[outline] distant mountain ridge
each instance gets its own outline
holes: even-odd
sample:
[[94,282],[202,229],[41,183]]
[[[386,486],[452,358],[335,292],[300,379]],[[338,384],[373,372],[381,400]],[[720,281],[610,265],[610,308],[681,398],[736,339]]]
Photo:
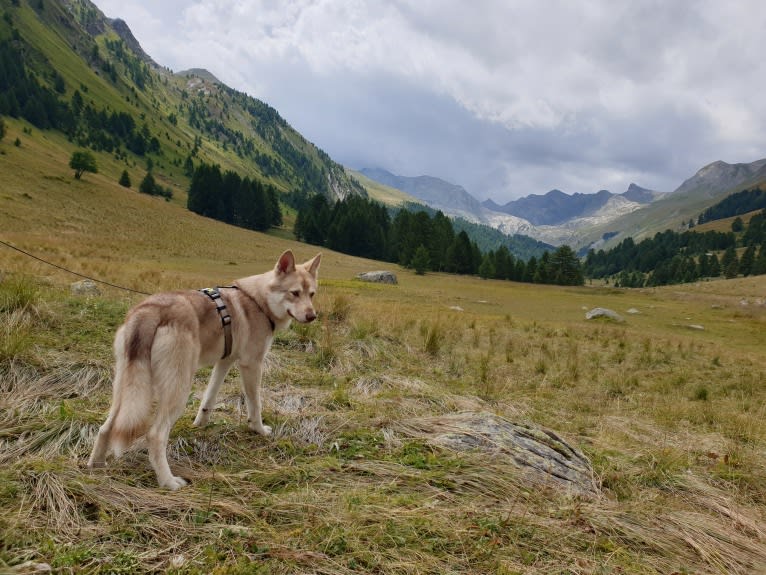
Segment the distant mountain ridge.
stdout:
[[592,194],[577,193],[569,195],[556,188],[543,195],[531,195],[500,205],[490,200],[480,202],[463,188],[437,178],[397,176],[384,170],[362,170],[370,178],[407,192],[448,215],[459,216],[474,222],[488,225],[508,235],[522,234],[555,246],[565,244],[579,250],[615,244],[626,237],[640,238],[667,229],[683,229],[706,208],[730,194],[766,181],[766,158],[749,163],[729,164],[720,160],[704,166],[672,192],[659,192],[631,183],[625,192],[617,195],[604,189]]
[[368,178],[406,193],[425,202],[434,209],[441,210],[452,215],[459,215],[470,220],[476,220],[476,214],[481,212],[481,203],[461,186],[453,184],[439,178],[428,176],[409,177],[396,175],[383,169],[375,168],[364,168],[358,171]]
[[627,191],[622,194],[614,194],[606,190],[601,190],[593,194],[576,193],[569,195],[557,189],[552,190],[544,195],[530,195],[507,203],[501,206],[490,200],[483,202],[483,206],[493,211],[509,214],[525,219],[535,226],[553,226],[562,225],[575,218],[580,218],[590,216],[596,213],[607,205],[610,199],[618,195],[629,201],[639,204],[648,204],[660,197],[660,193],[631,183]]

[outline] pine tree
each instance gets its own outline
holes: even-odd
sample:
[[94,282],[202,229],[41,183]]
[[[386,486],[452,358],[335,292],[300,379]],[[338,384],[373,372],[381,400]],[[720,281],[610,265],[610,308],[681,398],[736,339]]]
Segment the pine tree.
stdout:
[[754,244],[750,244],[746,249],[743,254],[740,261],[739,266],[739,271],[742,275],[747,276],[751,275],[753,266],[755,261],[755,248]]
[[148,171],[142,181],[139,187],[139,192],[150,195],[158,195],[157,186],[156,182],[153,176],[151,171]]
[[736,278],[738,274],[739,263],[735,248],[731,245],[724,253],[721,263],[724,275],[728,279]]
[[416,249],[410,264],[415,271],[417,275],[424,275],[426,270],[429,268],[430,258],[428,249],[422,244]]
[[758,253],[758,257],[756,258],[751,271],[752,275],[761,275],[766,274],[766,242],[761,245]]
[[478,270],[479,276],[483,279],[490,279],[495,277],[495,266],[493,260],[495,255],[491,252],[484,255]]
[[122,186],[128,188],[130,188],[132,184],[128,173],[127,170],[123,170],[118,183]]

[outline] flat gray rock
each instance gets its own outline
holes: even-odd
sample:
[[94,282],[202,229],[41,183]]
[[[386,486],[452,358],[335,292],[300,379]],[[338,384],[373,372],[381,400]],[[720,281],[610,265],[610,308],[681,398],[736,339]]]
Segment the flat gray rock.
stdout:
[[390,271],[372,271],[358,274],[356,277],[360,280],[370,282],[396,285],[398,282],[396,275]]
[[600,318],[606,318],[615,321],[620,322],[624,321],[624,318],[616,312],[607,308],[596,307],[592,309],[585,314],[585,318],[588,320]]
[[484,451],[493,457],[507,457],[519,470],[520,474],[532,482],[543,485],[555,485],[580,495],[594,495],[599,492],[591,465],[587,457],[554,432],[528,422],[522,423],[513,422],[494,414],[485,412],[466,412],[437,417],[409,420],[403,423],[404,433],[424,439],[434,445],[456,451]]

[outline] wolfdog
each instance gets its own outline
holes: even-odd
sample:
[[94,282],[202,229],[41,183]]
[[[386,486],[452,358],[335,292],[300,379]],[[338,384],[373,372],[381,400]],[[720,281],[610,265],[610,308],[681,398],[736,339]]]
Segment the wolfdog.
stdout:
[[312,322],[317,316],[312,301],[317,289],[317,277],[321,254],[302,264],[296,264],[293,254],[289,249],[280,256],[273,270],[237,280],[232,286],[197,291],[161,293],[150,296],[130,310],[123,325],[117,330],[114,343],[115,367],[112,404],[106,422],[100,427],[87,467],[103,467],[110,451],[116,458],[139,437],[146,436],[149,458],[160,487],[175,490],[187,484],[186,480],[171,473],[167,458],[167,444],[171,428],[183,412],[192,386],[194,374],[199,367],[213,364],[213,370],[194,422],[195,426],[206,426],[220,386],[232,365],[238,360],[250,429],[261,435],[269,435],[272,429],[262,422],[261,388],[264,359],[271,346],[274,330],[288,327],[292,319],[302,323]]

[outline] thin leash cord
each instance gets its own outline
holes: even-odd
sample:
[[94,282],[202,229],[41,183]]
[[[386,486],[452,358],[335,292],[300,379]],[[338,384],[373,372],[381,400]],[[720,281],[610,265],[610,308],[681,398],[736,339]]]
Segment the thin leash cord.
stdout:
[[143,295],[152,295],[149,293],[110,283],[105,281],[90,277],[80,273],[61,266],[38,257],[0,239],[0,244],[4,245],[9,248],[19,252],[31,258],[58,269],[85,279],[90,280],[105,285],[118,289]]

